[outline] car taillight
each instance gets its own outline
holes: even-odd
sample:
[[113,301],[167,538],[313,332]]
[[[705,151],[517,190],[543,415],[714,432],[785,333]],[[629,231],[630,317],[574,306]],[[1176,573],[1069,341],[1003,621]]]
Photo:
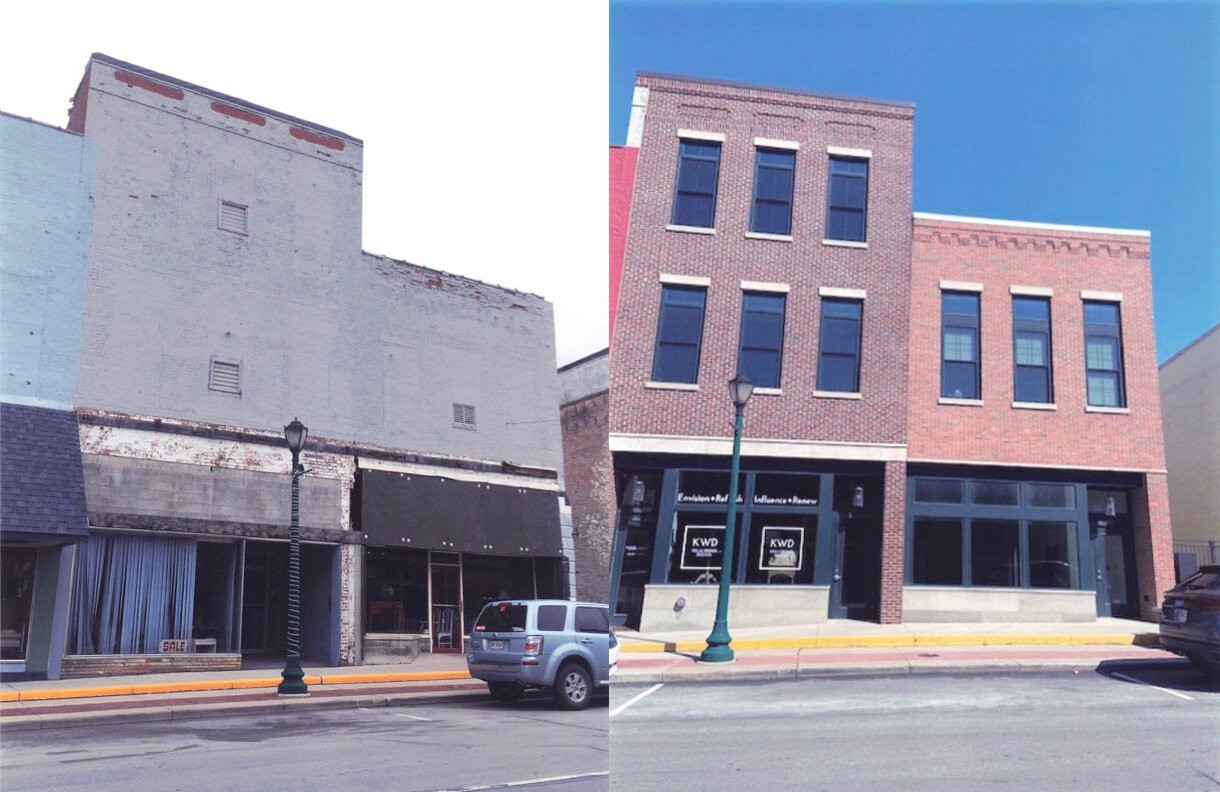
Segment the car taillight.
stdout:
[[524,654],[527,656],[538,656],[542,650],[543,644],[543,637],[536,635],[526,636],[524,648]]

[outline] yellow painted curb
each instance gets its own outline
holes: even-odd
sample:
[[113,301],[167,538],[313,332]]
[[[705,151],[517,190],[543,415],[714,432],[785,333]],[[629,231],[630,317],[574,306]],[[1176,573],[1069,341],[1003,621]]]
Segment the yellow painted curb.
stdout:
[[0,691],[0,702],[10,702],[19,700],[19,691]]
[[[1142,638],[1134,633],[1084,635],[1038,634],[899,635],[887,636],[817,636],[738,639],[733,641],[733,649],[740,651],[759,651],[793,649],[901,648],[916,646],[1094,645],[1128,645],[1140,643]],[[666,643],[662,642],[636,642],[628,638],[621,642],[621,652],[629,654],[646,654],[670,652],[696,652],[705,648],[705,642]]]
[[104,686],[89,688],[66,688],[19,691],[19,701],[49,700],[93,697],[105,697],[125,695],[130,695],[132,691],[132,685],[123,685],[119,686]]

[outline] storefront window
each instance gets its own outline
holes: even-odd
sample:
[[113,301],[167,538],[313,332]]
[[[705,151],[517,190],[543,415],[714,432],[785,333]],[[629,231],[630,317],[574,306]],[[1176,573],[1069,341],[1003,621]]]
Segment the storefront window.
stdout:
[[366,605],[365,632],[421,634],[429,631],[428,600],[428,556],[426,551],[387,548],[367,547],[366,552],[365,575],[365,595]]
[[535,594],[533,562],[531,558],[467,554],[462,555],[462,596],[467,623],[473,623],[483,606],[489,602],[507,599],[533,599]]
[[761,473],[756,475],[752,504],[756,506],[785,506],[811,508],[818,506],[820,480],[818,476],[794,474],[765,474]]
[[976,519],[971,521],[971,584],[978,586],[1014,587],[1020,585],[1019,546],[1019,525],[1017,521],[1007,520],[982,520]]
[[962,585],[962,521],[955,519],[918,518],[914,519],[912,583],[922,585]]
[[1029,522],[1030,586],[1037,588],[1075,588],[1078,583],[1077,526],[1076,522]]
[[1018,505],[1018,486],[1016,482],[973,481],[970,484],[970,499],[972,504],[981,505],[993,505],[1014,506]]
[[[712,471],[684,471],[679,474],[679,487],[676,499],[676,504],[709,505],[728,505],[730,476],[728,472]],[[746,474],[740,474],[737,492],[737,502],[739,506],[744,503],[744,497],[746,489]]]
[[962,494],[963,484],[962,480],[917,478],[914,485],[914,498],[916,502],[929,503],[962,503]]
[[755,512],[751,520],[751,534],[748,549],[746,582],[761,584],[812,584],[817,518],[813,515],[772,514]]
[[[726,515],[715,512],[678,512],[675,517],[670,559],[669,581],[673,583],[715,583],[719,581],[722,567]],[[737,518],[737,531],[741,531],[741,514]]]
[[1071,509],[1075,508],[1075,486],[1068,484],[1025,483],[1025,494],[1026,504],[1031,507]]
[[0,660],[25,660],[30,628],[30,619],[35,577],[37,551],[33,548],[4,546],[0,553],[0,615]]

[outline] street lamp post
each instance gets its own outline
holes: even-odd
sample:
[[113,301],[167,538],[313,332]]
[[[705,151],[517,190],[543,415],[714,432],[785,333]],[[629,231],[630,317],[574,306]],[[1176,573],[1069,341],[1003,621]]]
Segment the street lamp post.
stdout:
[[300,453],[305,443],[308,433],[307,427],[294,417],[294,421],[284,427],[285,438],[292,455],[291,516],[289,570],[287,651],[285,667],[282,673],[282,680],[277,689],[280,695],[300,696],[308,695],[308,686],[303,682],[304,674],[300,661],[300,583],[299,478],[305,471],[299,460]]
[[727,624],[730,587],[733,565],[733,552],[735,544],[735,529],[741,440],[744,410],[754,388],[753,382],[740,373],[729,382],[730,390],[736,413],[733,442],[727,519],[722,556],[722,563],[715,621],[712,631],[707,639],[707,647],[701,654],[700,659],[705,662],[727,662],[735,659]]

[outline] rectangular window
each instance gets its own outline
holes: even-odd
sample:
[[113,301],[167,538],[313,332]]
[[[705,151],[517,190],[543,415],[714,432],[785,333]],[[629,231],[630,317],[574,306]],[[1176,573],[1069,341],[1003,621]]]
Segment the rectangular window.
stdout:
[[741,327],[738,372],[752,380],[756,387],[780,388],[786,295],[779,293],[762,293],[746,292],[744,296]]
[[471,429],[476,429],[475,412],[475,407],[472,405],[453,403],[453,426],[458,428]]
[[31,618],[37,560],[36,548],[5,545],[0,556],[0,635],[0,660],[25,660],[31,627]]
[[706,289],[697,287],[666,285],[662,287],[662,297],[652,375],[652,380],[660,382],[693,383],[697,381],[706,295]]
[[830,161],[826,238],[833,240],[864,242],[866,238],[866,212],[868,185],[868,160],[842,158],[831,156]]
[[913,524],[912,573],[911,583],[919,585],[962,585],[962,567],[963,537],[961,520],[916,517]]
[[914,485],[914,498],[916,502],[927,503],[963,503],[963,481],[956,479],[944,479],[916,478]]
[[794,178],[795,152],[786,150],[758,149],[756,155],[756,165],[753,204],[750,223],[750,232],[773,234],[786,236],[791,234],[791,212]]
[[862,302],[858,300],[823,298],[817,378],[817,390],[859,393],[859,379],[862,309]]
[[977,586],[1015,587],[1020,585],[1020,560],[1019,523],[1014,520],[982,520],[976,519],[971,521],[971,584]]
[[1074,509],[1076,505],[1075,488],[1072,484],[1060,484],[1026,483],[1024,487],[1025,495],[1025,505],[1030,507],[1045,508]]
[[946,398],[979,399],[981,394],[979,354],[980,319],[979,315],[980,301],[978,293],[943,291],[942,296],[942,379],[941,396]]
[[1028,522],[1028,538],[1030,565],[1030,586],[1034,588],[1076,588],[1078,583],[1077,524],[1073,522]]
[[1049,299],[1038,297],[1016,296],[1013,300],[1014,386],[1014,399],[1019,402],[1042,403],[1053,403],[1051,355],[1050,304]]
[[671,223],[675,225],[710,228],[714,226],[714,220],[721,146],[716,142],[689,140],[681,140]]
[[1118,303],[1084,301],[1084,325],[1086,349],[1087,403],[1092,406],[1115,407],[1126,407],[1123,371],[1120,312]]
[[813,515],[798,515],[757,512],[751,517],[750,534],[747,550],[746,583],[754,584],[812,584],[817,518]]

